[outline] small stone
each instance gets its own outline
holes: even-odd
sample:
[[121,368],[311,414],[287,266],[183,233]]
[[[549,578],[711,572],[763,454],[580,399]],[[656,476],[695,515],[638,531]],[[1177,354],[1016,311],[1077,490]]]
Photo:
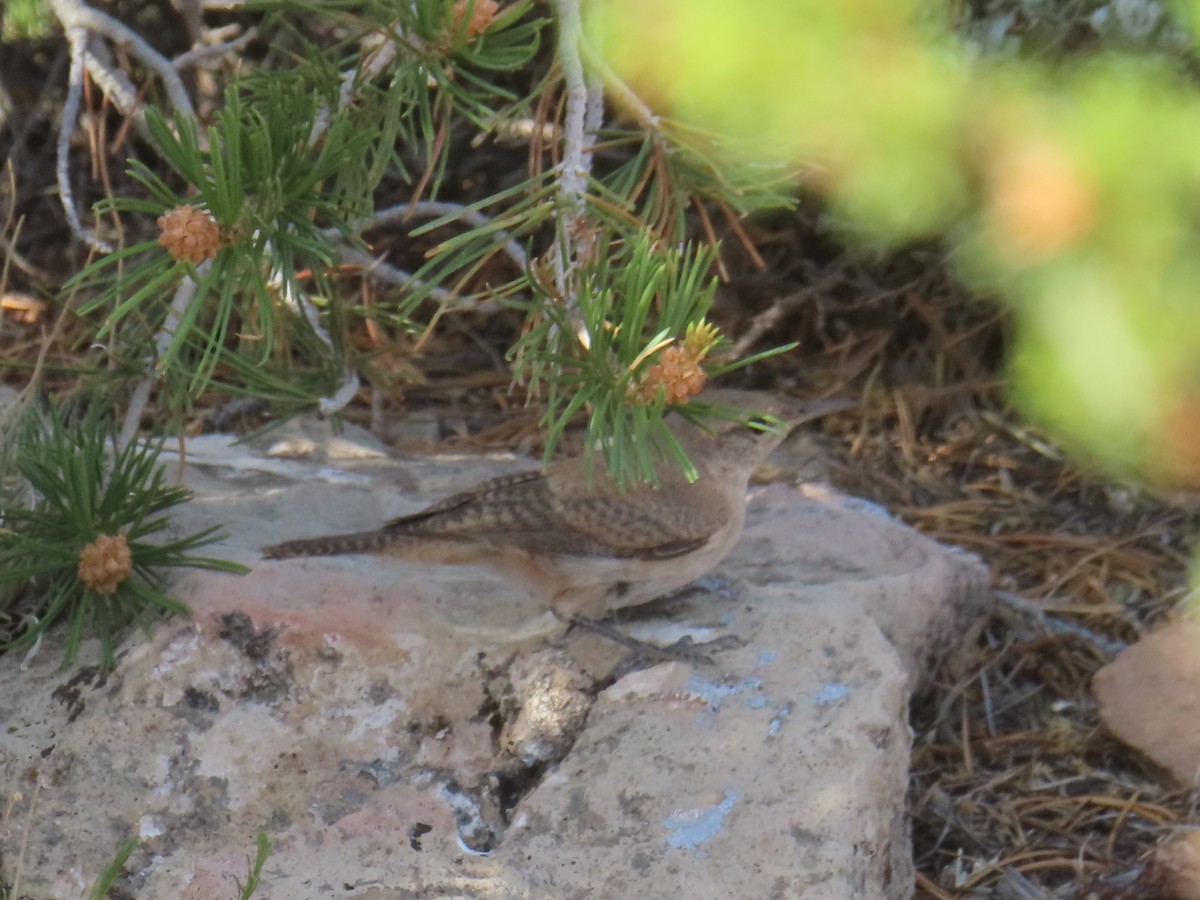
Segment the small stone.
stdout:
[[526,766],[560,760],[570,750],[586,721],[594,699],[586,689],[588,681],[575,670],[570,660],[561,650],[538,651],[515,664],[511,673],[513,694],[510,700],[518,710],[516,717],[507,722],[502,733],[502,745]]
[[1116,736],[1171,771],[1182,784],[1193,785],[1200,770],[1200,653],[1200,623],[1188,620],[1177,620],[1129,647],[1093,677],[1093,690],[1100,705],[1100,714],[1106,725]]

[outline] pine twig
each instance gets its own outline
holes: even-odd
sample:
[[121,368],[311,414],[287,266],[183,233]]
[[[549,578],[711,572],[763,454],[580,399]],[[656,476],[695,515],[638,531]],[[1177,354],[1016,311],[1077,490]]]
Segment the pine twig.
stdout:
[[579,241],[585,224],[586,206],[585,201],[592,162],[591,153],[603,108],[603,94],[599,80],[586,75],[581,56],[582,26],[579,0],[556,0],[559,22],[559,57],[566,83],[563,157],[557,169],[558,191],[561,214],[551,257],[558,295],[565,304],[568,317],[577,327],[583,327],[573,276],[579,264]]
[[89,71],[105,93],[126,114],[133,113],[136,103],[132,86],[104,62],[98,49],[91,46],[94,37],[104,37],[129,50],[135,58],[160,76],[174,108],[190,117],[195,118],[194,108],[181,79],[173,65],[138,34],[115,18],[91,7],[79,0],[50,0],[51,8],[63,27],[68,41],[71,62],[68,79],[68,90],[56,145],[56,174],[61,200],[70,230],[79,239],[100,252],[111,253],[113,247],[83,226],[75,203],[69,175],[69,143],[78,118],[85,70]]
[[86,29],[74,27],[66,29],[71,61],[68,78],[68,91],[64,103],[61,123],[56,143],[56,175],[60,198],[69,228],[77,238],[99,252],[110,253],[113,248],[91,231],[84,228],[75,203],[69,169],[69,151],[70,141],[80,109],[87,48],[89,35]]
[[89,33],[104,37],[116,44],[129,50],[135,58],[157,74],[162,80],[170,101],[174,108],[191,118],[195,118],[194,107],[179,74],[171,62],[134,31],[113,17],[91,7],[79,0],[50,0],[51,7],[65,30],[81,29]]

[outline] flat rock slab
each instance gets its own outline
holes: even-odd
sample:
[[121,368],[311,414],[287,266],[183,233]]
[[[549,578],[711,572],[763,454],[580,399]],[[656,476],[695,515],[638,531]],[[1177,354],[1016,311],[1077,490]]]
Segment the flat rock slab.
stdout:
[[286,538],[371,527],[483,478],[531,466],[513,458],[396,461],[365,451],[284,459],[266,447],[234,449],[216,438],[188,449],[203,465],[186,476],[198,495],[181,517],[187,530],[222,521],[231,535],[215,553],[254,564],[247,577],[189,572],[175,588],[196,614],[129,639],[115,673],[59,672],[60,638],[51,638],[24,672],[14,656],[0,657],[0,784],[18,794],[0,827],[0,872],[28,898],[79,897],[129,835],[142,838],[119,884],[133,897],[196,900],[236,896],[261,828],[273,845],[256,899],[354,898],[903,898],[914,889],[905,804],[910,746],[906,704],[933,653],[946,651],[986,590],[987,575],[975,558],[936,545],[873,509],[816,486],[755,488],[744,539],[711,579],[684,595],[638,612],[619,627],[637,638],[668,644],[686,635],[712,659],[633,664],[620,646],[586,631],[565,632],[545,611],[544,599],[525,595],[488,567],[423,565],[365,556],[258,562],[256,547]]

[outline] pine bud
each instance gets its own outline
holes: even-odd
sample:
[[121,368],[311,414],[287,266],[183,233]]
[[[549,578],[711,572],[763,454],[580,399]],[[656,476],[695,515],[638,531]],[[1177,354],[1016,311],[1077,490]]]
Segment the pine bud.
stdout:
[[99,594],[106,595],[114,593],[120,584],[126,580],[132,572],[132,557],[125,535],[101,535],[82,549],[77,573],[80,580]]
[[205,260],[214,258],[221,249],[223,242],[220,227],[209,212],[184,204],[157,218],[157,223],[162,231],[158,243],[166,248],[172,257],[178,260],[185,260],[197,265]]
[[683,404],[702,391],[708,375],[700,364],[719,339],[719,333],[715,327],[705,322],[689,325],[683,344],[670,345],[660,351],[657,361],[647,369],[645,373],[634,386],[631,392],[632,400],[649,403],[657,397],[660,386],[665,389],[665,402],[669,405]]

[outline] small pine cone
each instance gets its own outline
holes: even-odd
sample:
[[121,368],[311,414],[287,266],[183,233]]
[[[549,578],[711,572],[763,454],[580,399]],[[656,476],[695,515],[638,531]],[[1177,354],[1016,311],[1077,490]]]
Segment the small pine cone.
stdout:
[[659,386],[665,387],[665,400],[668,405],[676,405],[686,403],[703,389],[707,376],[696,355],[685,346],[672,345],[661,351],[658,362],[650,366],[639,386],[639,391],[643,399],[648,402],[656,398]]
[[458,0],[452,10],[452,33],[458,34],[470,9],[470,20],[466,23],[465,33],[468,38],[474,38],[484,33],[489,29],[499,10],[500,4],[495,0],[476,0],[471,10],[471,0]]
[[172,257],[178,260],[185,260],[197,265],[205,260],[214,258],[220,250],[223,243],[220,227],[209,212],[184,204],[157,218],[157,223],[162,231],[158,243],[166,248]]
[[132,571],[132,557],[125,535],[102,535],[82,549],[77,573],[80,580],[99,594],[106,595],[114,593],[120,584],[128,578]]

